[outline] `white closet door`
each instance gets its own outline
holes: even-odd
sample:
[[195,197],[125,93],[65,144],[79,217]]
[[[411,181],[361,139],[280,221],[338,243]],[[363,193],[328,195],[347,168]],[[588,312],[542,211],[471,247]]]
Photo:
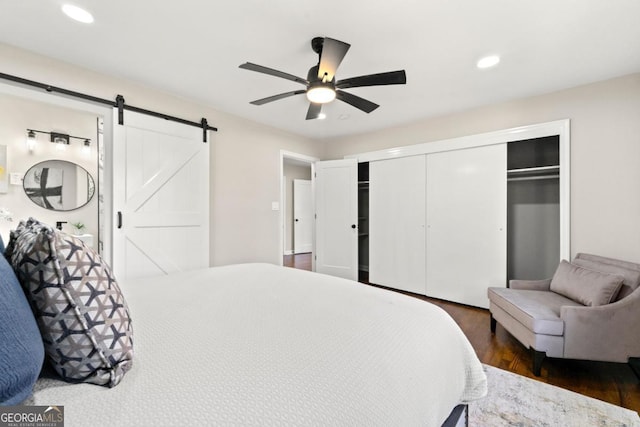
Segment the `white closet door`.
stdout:
[[480,307],[488,308],[487,286],[505,286],[506,280],[506,143],[488,146],[427,154],[427,295],[434,297]]
[[114,186],[113,190],[114,224],[113,270],[118,279],[152,276],[209,266],[209,143],[203,143],[203,129],[145,115],[124,111],[124,126],[114,122]]
[[348,279],[357,280],[358,276],[358,243],[357,176],[357,163],[355,159],[315,162],[316,256],[315,271]]
[[425,189],[426,185],[425,168],[425,155],[409,157],[371,162],[369,166],[369,237],[370,241],[369,280],[372,283],[425,295]]

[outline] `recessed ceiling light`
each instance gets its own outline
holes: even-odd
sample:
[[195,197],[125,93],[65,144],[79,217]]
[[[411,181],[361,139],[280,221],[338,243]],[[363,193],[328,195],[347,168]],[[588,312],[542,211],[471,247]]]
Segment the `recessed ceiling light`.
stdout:
[[93,16],[87,11],[79,7],[69,4],[64,4],[62,7],[62,11],[69,17],[79,22],[86,23],[92,23],[94,20]]
[[492,55],[481,58],[477,63],[477,67],[480,69],[484,69],[492,67],[496,65],[500,62],[500,57],[497,55]]
[[318,117],[317,118],[321,120],[324,120],[326,118],[326,114],[324,113],[319,113]]

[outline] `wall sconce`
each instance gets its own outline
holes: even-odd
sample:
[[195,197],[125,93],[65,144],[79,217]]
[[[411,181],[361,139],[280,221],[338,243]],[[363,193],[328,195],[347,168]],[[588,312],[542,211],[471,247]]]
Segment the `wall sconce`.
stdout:
[[89,139],[85,139],[82,148],[82,152],[85,156],[89,156],[91,152],[91,142]]
[[28,133],[27,138],[27,146],[30,152],[32,152],[37,144],[36,133],[46,134],[50,135],[50,142],[56,144],[56,149],[64,151],[69,144],[71,139],[79,139],[84,141],[81,150],[84,153],[90,153],[90,149],[91,139],[83,137],[74,136],[57,132],[49,132],[32,129],[27,129]]
[[70,135],[60,133],[52,132],[50,134],[50,140],[51,142],[56,144],[56,149],[62,151],[66,150],[66,146],[70,144]]
[[34,131],[32,130],[28,130],[28,133],[26,141],[27,147],[29,151],[29,152],[33,152],[34,149],[37,143],[36,135]]

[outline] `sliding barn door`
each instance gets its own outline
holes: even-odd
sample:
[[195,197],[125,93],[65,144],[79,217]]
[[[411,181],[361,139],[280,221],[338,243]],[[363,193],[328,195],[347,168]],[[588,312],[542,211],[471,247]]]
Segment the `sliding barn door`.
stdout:
[[118,279],[153,276],[209,266],[209,143],[203,143],[203,129],[141,114],[124,111],[124,126],[114,122],[114,222],[113,270]]
[[357,172],[357,162],[354,158],[343,160],[315,162],[316,240],[316,256],[315,269],[318,272],[354,280],[358,279],[358,245]]

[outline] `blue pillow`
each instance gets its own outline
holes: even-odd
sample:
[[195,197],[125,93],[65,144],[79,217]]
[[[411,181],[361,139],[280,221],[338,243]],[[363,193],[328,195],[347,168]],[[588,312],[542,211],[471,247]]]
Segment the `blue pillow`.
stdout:
[[13,270],[4,255],[0,253],[0,405],[15,405],[21,403],[31,395],[35,383],[40,373],[44,359],[44,345],[32,310]]

